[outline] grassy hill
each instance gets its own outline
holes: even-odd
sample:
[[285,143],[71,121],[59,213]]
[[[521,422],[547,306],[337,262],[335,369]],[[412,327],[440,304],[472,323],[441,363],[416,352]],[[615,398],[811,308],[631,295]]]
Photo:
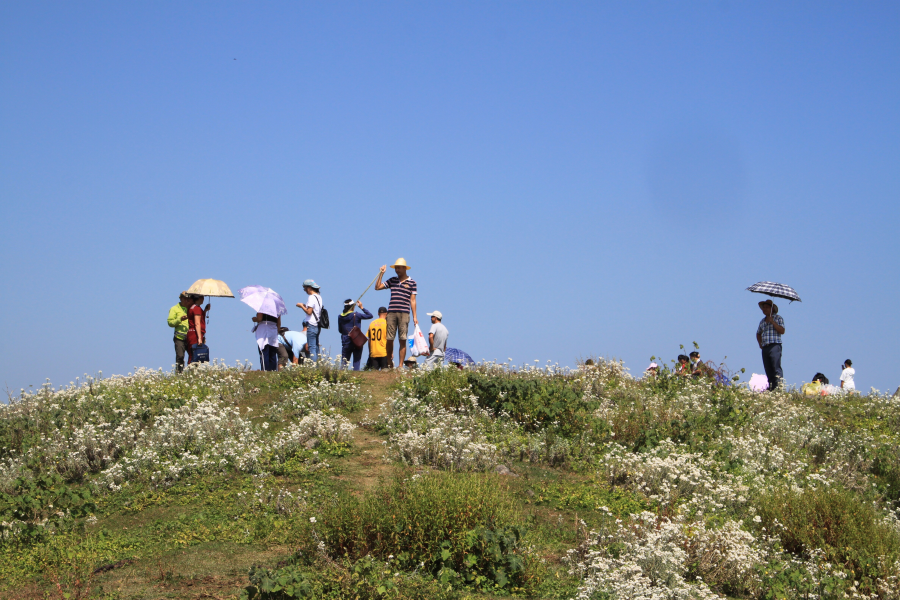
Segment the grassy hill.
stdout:
[[883,395],[808,397],[792,392],[763,394],[663,372],[652,380],[634,380],[615,362],[600,361],[572,372],[486,364],[473,369],[407,373],[350,373],[325,366],[263,373],[215,364],[179,375],[148,371],[22,395],[0,409],[0,597],[12,598],[488,598],[512,595],[539,598],[785,598],[900,597],[900,528],[896,514],[900,497],[900,401]]

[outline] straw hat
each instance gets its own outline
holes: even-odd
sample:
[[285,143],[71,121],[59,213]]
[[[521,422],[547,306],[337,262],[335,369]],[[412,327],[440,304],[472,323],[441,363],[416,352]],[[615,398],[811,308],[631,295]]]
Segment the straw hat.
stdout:
[[404,267],[408,270],[411,268],[407,264],[404,258],[400,257],[402,258],[398,258],[395,264],[391,265],[392,268],[403,267]]

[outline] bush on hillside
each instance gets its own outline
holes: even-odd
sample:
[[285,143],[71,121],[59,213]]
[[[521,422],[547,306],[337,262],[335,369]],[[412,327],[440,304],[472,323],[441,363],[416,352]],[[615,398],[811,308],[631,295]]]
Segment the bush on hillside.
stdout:
[[896,576],[896,564],[900,556],[900,532],[885,521],[880,511],[871,503],[848,490],[823,488],[798,491],[788,490],[774,491],[760,498],[759,515],[766,530],[779,535],[784,548],[796,556],[807,557],[820,550],[827,561],[852,571],[862,590],[870,592],[876,589],[876,580]]
[[360,498],[346,493],[325,509],[321,522],[322,541],[331,555],[356,560],[369,555],[385,560],[394,559],[403,570],[421,569],[445,581],[457,581],[487,589],[511,590],[523,587],[530,578],[528,557],[521,539],[523,531],[518,525],[522,521],[507,488],[496,475],[434,472],[406,479],[398,478],[382,482],[372,491]]

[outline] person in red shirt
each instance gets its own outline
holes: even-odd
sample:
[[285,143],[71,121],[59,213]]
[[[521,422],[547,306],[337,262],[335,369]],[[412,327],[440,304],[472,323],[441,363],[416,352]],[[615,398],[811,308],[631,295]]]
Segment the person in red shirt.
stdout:
[[189,327],[187,335],[187,352],[188,356],[187,365],[193,361],[193,344],[204,344],[206,327],[205,320],[205,313],[209,308],[209,304],[205,309],[201,307],[204,297],[200,295],[192,295],[190,299],[194,302],[188,310],[188,323]]

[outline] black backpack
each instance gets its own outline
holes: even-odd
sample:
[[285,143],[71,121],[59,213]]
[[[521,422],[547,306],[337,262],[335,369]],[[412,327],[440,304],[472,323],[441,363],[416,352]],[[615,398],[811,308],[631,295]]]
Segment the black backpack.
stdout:
[[318,319],[318,326],[322,329],[328,329],[330,326],[330,322],[328,312],[324,307],[322,301],[321,296],[318,297],[320,304],[320,313]]

